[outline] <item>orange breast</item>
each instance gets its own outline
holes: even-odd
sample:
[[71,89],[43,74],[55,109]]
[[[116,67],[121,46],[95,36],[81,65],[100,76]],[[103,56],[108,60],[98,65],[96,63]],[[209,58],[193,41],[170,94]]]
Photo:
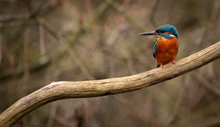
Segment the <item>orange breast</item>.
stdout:
[[156,59],[158,64],[160,65],[164,65],[171,62],[171,61],[175,60],[176,56],[178,52],[178,42],[176,38],[167,39],[165,38],[159,38],[157,41]]

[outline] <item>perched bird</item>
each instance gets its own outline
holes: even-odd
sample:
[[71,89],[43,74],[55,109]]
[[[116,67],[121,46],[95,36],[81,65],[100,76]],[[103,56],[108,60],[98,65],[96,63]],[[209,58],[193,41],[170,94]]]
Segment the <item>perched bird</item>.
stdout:
[[174,61],[177,55],[178,51],[178,34],[177,30],[174,26],[167,24],[165,25],[159,26],[156,30],[151,32],[147,32],[139,33],[141,35],[157,35],[157,39],[154,43],[153,48],[153,55],[157,62],[157,67],[163,67],[165,64],[172,63],[174,64],[176,62]]

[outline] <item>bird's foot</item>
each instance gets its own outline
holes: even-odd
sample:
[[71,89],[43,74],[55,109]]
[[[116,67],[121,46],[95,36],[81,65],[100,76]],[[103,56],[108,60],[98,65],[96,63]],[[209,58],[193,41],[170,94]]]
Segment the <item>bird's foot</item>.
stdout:
[[163,68],[164,68],[164,65],[161,64],[160,67]]
[[176,61],[172,60],[174,61],[171,61],[172,64],[176,64]]

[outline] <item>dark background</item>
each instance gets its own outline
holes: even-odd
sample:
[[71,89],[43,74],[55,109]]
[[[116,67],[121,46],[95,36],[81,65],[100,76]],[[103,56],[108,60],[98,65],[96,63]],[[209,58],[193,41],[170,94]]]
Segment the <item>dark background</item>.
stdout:
[[[138,35],[139,32],[150,31],[154,30],[157,26],[169,23],[177,27],[179,34],[179,51],[177,60],[190,55],[220,40],[220,0],[184,0],[180,1],[174,0],[62,0],[0,0],[0,112],[2,112],[17,100],[46,85],[53,81],[68,80],[74,81],[83,80],[102,79],[106,78],[126,76],[146,71],[155,68],[156,64],[152,54],[152,47],[156,37],[145,37]],[[137,91],[122,94],[86,99],[71,99],[56,101],[41,107],[27,115],[13,127],[131,127],[220,127],[220,60],[216,61],[191,72],[174,79]]]

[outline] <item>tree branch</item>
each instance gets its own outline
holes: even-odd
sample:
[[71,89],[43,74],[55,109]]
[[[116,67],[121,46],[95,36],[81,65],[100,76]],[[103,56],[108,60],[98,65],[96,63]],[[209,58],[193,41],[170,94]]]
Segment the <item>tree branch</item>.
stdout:
[[7,127],[11,126],[24,116],[30,112],[43,105],[53,101],[68,98],[75,98],[94,97],[120,93],[127,92],[139,89],[153,85],[166,80],[171,79],[178,76],[193,70],[219,58],[220,58],[220,42],[218,42],[213,45],[190,56],[182,59],[178,61],[175,65],[171,64],[166,65],[164,68],[158,68],[142,73],[130,76],[118,78],[113,78],[101,80],[81,81],[74,81],[76,82],[68,81],[64,81],[54,82],[20,99],[7,109],[0,115],[0,127]]

